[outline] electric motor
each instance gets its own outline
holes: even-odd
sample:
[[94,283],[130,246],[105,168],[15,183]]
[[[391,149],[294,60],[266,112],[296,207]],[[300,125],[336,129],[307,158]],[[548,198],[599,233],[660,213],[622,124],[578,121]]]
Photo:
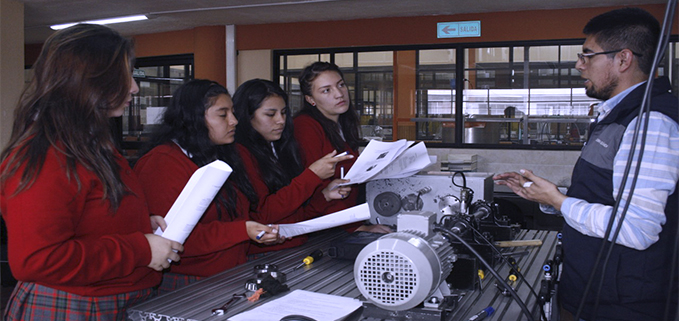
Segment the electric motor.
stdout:
[[435,292],[450,273],[455,256],[449,242],[441,235],[430,230],[435,222],[436,214],[430,213],[404,214],[399,215],[399,231],[384,236],[367,245],[359,254],[354,264],[354,277],[358,288],[365,298],[380,308],[397,311],[405,310],[415,307]]

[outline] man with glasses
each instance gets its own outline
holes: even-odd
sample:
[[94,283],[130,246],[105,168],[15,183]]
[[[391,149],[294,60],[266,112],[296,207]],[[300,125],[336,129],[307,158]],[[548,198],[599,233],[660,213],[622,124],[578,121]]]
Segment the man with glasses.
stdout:
[[[676,251],[678,211],[677,184],[679,177],[679,134],[677,97],[669,93],[671,87],[668,78],[654,78],[651,95],[651,109],[648,129],[641,128],[647,135],[640,172],[631,198],[630,191],[636,161],[632,163],[632,172],[627,178],[609,240],[613,239],[621,213],[630,203],[609,258],[605,251],[596,272],[592,271],[597,260],[618,195],[634,135],[635,127],[647,80],[651,71],[660,29],[658,21],[645,10],[626,8],[605,13],[591,19],[582,32],[587,36],[575,65],[585,80],[586,95],[603,101],[598,107],[599,114],[590,131],[590,136],[574,168],[567,196],[560,193],[555,185],[526,170],[516,173],[504,173],[494,177],[498,184],[507,185],[521,197],[560,209],[566,223],[563,229],[563,272],[558,292],[564,312],[562,316],[565,321],[575,315],[584,320],[673,320],[677,312],[677,267],[672,265]],[[638,160],[641,137],[640,133],[635,151]]]

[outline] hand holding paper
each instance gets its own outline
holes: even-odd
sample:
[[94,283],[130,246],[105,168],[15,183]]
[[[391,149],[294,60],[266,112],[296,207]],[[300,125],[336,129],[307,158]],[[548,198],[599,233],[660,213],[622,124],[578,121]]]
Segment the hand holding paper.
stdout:
[[293,224],[279,224],[279,232],[281,236],[288,238],[321,230],[369,219],[370,215],[368,204],[364,203],[350,208],[307,221]]
[[183,244],[186,239],[193,229],[224,183],[232,171],[231,167],[223,161],[217,160],[196,170],[191,177],[165,217],[167,227],[164,232],[159,228],[154,232],[156,234]]

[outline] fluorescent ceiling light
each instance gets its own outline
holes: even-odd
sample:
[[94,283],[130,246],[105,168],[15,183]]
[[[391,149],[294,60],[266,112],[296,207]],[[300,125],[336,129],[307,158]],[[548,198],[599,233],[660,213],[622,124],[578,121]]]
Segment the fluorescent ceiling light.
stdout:
[[133,16],[129,16],[113,18],[104,19],[79,22],[75,23],[71,23],[55,25],[50,26],[51,29],[56,30],[67,28],[74,25],[82,23],[97,24],[101,25],[118,23],[135,21],[146,20],[148,19],[146,15],[135,15]]

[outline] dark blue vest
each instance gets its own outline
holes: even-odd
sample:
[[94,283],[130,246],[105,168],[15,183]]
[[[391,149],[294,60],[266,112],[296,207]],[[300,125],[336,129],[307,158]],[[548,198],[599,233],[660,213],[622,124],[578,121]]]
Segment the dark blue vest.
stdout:
[[[670,195],[665,210],[667,220],[663,228],[658,241],[645,250],[641,251],[614,244],[613,251],[607,266],[596,317],[592,316],[594,299],[601,275],[601,263],[591,288],[581,318],[588,320],[634,320],[662,320],[670,290],[670,274],[674,272],[675,280],[672,285],[673,298],[671,312],[677,313],[677,271],[670,271],[672,255],[676,242],[677,228],[678,192],[676,187],[674,193]],[[637,116],[646,85],[644,84],[632,91],[600,122],[592,126],[588,140],[574,168],[568,195],[589,202],[613,206],[615,202],[613,195],[613,160],[617,152],[627,125]],[[559,289],[559,296],[564,308],[575,314],[603,239],[585,236],[565,223],[563,233],[564,267]],[[671,87],[668,78],[658,78],[653,82],[651,110],[660,112],[678,121],[678,102],[676,97],[669,93]]]

